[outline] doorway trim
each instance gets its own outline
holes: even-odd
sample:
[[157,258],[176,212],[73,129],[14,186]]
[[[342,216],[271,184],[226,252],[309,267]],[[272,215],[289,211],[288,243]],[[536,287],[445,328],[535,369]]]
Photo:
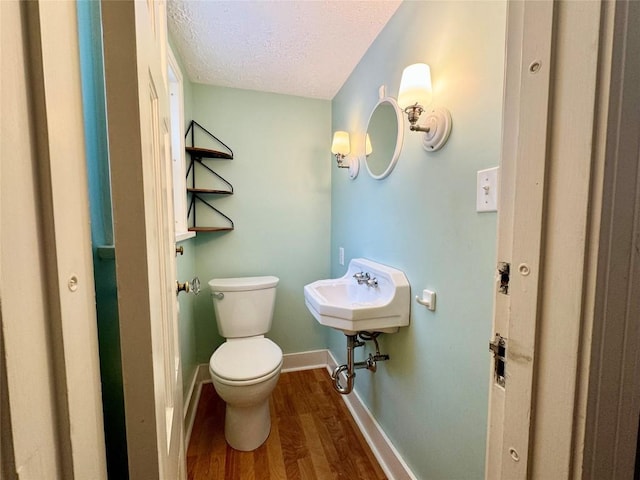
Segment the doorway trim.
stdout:
[[[540,282],[528,295],[537,295],[531,354],[533,379],[531,401],[518,407],[530,418],[524,442],[516,446],[509,439],[512,431],[522,426],[505,420],[499,412],[508,400],[495,395],[492,377],[487,452],[487,478],[632,478],[640,404],[639,388],[640,362],[639,326],[630,320],[640,318],[640,177],[638,152],[640,143],[640,92],[633,83],[640,73],[640,26],[633,22],[640,14],[640,8],[634,1],[606,2],[561,2],[553,3],[552,58],[549,95],[548,128],[538,142],[544,147],[544,211],[541,229]],[[527,43],[545,42],[538,34],[527,38],[523,32],[532,25],[514,13],[536,7],[536,2],[509,3],[507,76],[503,144],[502,192],[501,211],[516,218],[524,212],[512,211],[513,198],[526,194],[517,181],[528,181],[519,176],[528,150],[515,148],[532,132],[512,126],[508,118],[526,118],[524,80],[534,59],[526,57]],[[498,261],[511,261],[515,280],[509,288],[518,289],[522,261],[498,249]],[[500,315],[507,315],[509,326],[522,305],[514,304],[517,295],[512,296],[508,309],[502,309],[496,299],[496,324]],[[508,367],[522,361],[518,348],[507,349],[507,393],[514,383]],[[499,238],[516,239],[517,224],[499,221]],[[509,49],[519,51],[509,56]]]
[[72,2],[13,2],[1,2],[3,39],[7,29],[12,47],[9,68],[3,68],[3,102],[2,145],[2,246],[0,300],[2,355],[1,362],[3,421],[1,440],[11,442],[1,450],[12,458],[2,458],[2,474],[12,478],[80,478],[103,479],[107,477],[100,385],[97,328],[89,215],[76,4]]
[[574,454],[577,472],[584,478],[634,478],[640,406],[640,271],[640,109],[640,90],[636,82],[640,72],[640,5],[634,1],[605,2],[603,6],[604,31],[601,40],[602,59],[599,72],[601,92],[598,98],[598,109],[601,113],[595,126],[597,137],[597,153],[601,159],[593,184],[600,190],[594,191],[588,262],[591,269],[585,301],[592,324],[585,323],[583,348],[581,352],[581,378],[577,417],[586,419],[576,427]]

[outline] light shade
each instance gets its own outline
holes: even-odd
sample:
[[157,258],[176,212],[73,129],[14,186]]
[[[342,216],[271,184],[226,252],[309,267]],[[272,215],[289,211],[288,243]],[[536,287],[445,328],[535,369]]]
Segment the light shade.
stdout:
[[350,146],[349,133],[345,131],[337,131],[334,133],[331,150],[332,154],[337,154],[346,155],[350,153]]
[[419,63],[408,66],[404,69],[401,80],[397,103],[403,109],[412,106],[417,103],[424,108],[431,103],[432,97],[432,89],[430,72],[430,68],[427,64]]
[[365,154],[366,156],[370,155],[373,151],[371,143],[369,134],[367,132],[365,142]]

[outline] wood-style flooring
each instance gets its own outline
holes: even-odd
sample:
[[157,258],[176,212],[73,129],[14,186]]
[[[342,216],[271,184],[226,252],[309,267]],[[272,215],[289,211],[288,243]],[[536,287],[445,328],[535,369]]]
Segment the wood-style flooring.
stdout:
[[339,394],[333,390],[328,372],[324,369],[282,373],[270,401],[272,425],[269,437],[263,445],[253,452],[241,452],[234,450],[226,444],[224,436],[224,419],[225,403],[219,398],[211,383],[203,384],[195,420],[187,453],[188,479],[193,480],[299,480],[307,479],[382,480],[386,478]]

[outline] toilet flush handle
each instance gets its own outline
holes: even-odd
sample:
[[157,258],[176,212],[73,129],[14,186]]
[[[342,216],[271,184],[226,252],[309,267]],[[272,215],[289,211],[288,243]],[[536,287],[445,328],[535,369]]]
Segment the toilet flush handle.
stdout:
[[219,300],[225,299],[224,298],[224,293],[222,292],[213,292],[212,295],[214,297]]

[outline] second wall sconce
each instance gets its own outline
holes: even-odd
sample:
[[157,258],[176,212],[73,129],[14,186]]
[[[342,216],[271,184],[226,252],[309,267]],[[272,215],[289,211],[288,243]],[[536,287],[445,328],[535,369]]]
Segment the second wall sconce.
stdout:
[[[452,124],[450,112],[445,108],[440,107],[425,109],[432,101],[432,92],[430,68],[427,64],[419,63],[405,67],[402,75],[398,97],[398,105],[407,113],[411,131],[423,132],[423,148],[428,151],[438,151],[447,141],[451,131]],[[426,121],[424,126],[417,124],[418,120],[423,112],[426,112]]]
[[335,156],[338,168],[348,168],[350,178],[353,179],[357,177],[359,170],[359,159],[354,157],[349,159],[347,156],[351,152],[349,133],[345,131],[336,131],[334,134],[332,144],[331,151]]

